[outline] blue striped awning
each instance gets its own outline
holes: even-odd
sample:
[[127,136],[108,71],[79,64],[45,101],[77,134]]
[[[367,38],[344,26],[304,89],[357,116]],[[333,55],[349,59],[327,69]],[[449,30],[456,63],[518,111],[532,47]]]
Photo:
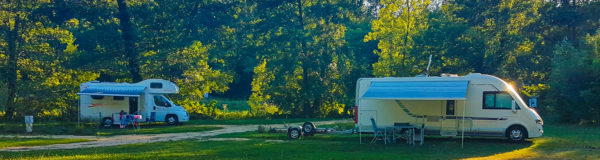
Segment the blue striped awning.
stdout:
[[91,85],[89,86],[78,93],[80,95],[90,95],[111,96],[120,96],[137,97],[141,95],[142,93],[146,88],[145,86],[105,86]]
[[465,100],[468,84],[468,80],[460,80],[456,81],[373,81],[366,93],[362,95],[361,99],[380,99],[403,100]]

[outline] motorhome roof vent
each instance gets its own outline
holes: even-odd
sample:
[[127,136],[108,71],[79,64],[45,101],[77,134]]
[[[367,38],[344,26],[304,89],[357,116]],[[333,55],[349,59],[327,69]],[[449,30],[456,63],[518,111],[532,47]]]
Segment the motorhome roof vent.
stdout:
[[457,74],[453,74],[443,73],[439,76],[444,77],[458,77],[458,75]]

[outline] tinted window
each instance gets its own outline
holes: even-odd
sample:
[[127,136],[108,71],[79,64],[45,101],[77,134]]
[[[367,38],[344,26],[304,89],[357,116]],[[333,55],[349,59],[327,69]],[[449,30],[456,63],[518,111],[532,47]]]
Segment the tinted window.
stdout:
[[155,105],[165,107],[171,107],[171,106],[167,99],[161,96],[154,96],[154,99]]
[[484,104],[483,108],[494,108],[495,98],[495,94],[491,93],[484,93]]
[[497,94],[496,95],[496,101],[495,105],[496,108],[507,109],[511,109],[512,101],[512,100],[511,96],[505,93],[499,93]]
[[150,88],[157,88],[158,89],[163,88],[163,87],[162,83],[151,83],[150,86]]
[[446,104],[446,115],[455,115],[455,101],[453,100],[448,100]]
[[103,99],[104,96],[96,95],[91,95],[92,99],[97,99],[98,100]]
[[124,97],[122,96],[115,96],[114,95],[113,100],[124,100]]
[[[512,107],[512,103],[513,99],[512,98],[508,93],[504,92],[495,91],[491,91],[489,92],[484,92],[483,95],[483,108],[486,109],[511,109]],[[516,105],[516,109],[519,109],[518,105],[517,107]]]

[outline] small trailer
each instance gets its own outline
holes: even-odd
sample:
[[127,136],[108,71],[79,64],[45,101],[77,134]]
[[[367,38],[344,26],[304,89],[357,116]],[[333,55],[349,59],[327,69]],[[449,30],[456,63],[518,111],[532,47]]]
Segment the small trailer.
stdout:
[[189,120],[189,116],[183,107],[176,105],[165,96],[168,94],[175,94],[179,92],[179,88],[173,83],[169,81],[160,79],[149,79],[136,83],[125,83],[105,82],[93,81],[80,84],[79,101],[79,115],[81,120],[101,120],[101,125],[105,127],[111,127],[112,125],[121,124],[121,118],[123,114],[128,115],[134,115],[139,122],[165,122],[170,125],[174,125]]
[[331,133],[337,131],[333,128],[318,128],[311,122],[306,122],[301,126],[289,126],[281,128],[271,128],[269,132],[273,133],[277,133],[286,132],[288,136],[288,138],[293,139],[297,139],[301,137],[299,136],[313,136],[316,134],[326,134]]

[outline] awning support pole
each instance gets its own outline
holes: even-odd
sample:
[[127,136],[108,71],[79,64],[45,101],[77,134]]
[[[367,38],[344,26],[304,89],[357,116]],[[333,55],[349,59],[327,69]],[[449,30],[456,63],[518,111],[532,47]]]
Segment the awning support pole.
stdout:
[[80,121],[81,117],[80,119],[81,112],[80,109],[81,111],[81,98],[78,94],[78,107],[77,105],[78,117],[77,126],[80,126]]
[[466,105],[466,101],[463,101],[463,110],[462,123],[462,127],[461,142],[461,149],[464,149],[464,131],[465,125],[464,127],[465,123],[465,117]]

